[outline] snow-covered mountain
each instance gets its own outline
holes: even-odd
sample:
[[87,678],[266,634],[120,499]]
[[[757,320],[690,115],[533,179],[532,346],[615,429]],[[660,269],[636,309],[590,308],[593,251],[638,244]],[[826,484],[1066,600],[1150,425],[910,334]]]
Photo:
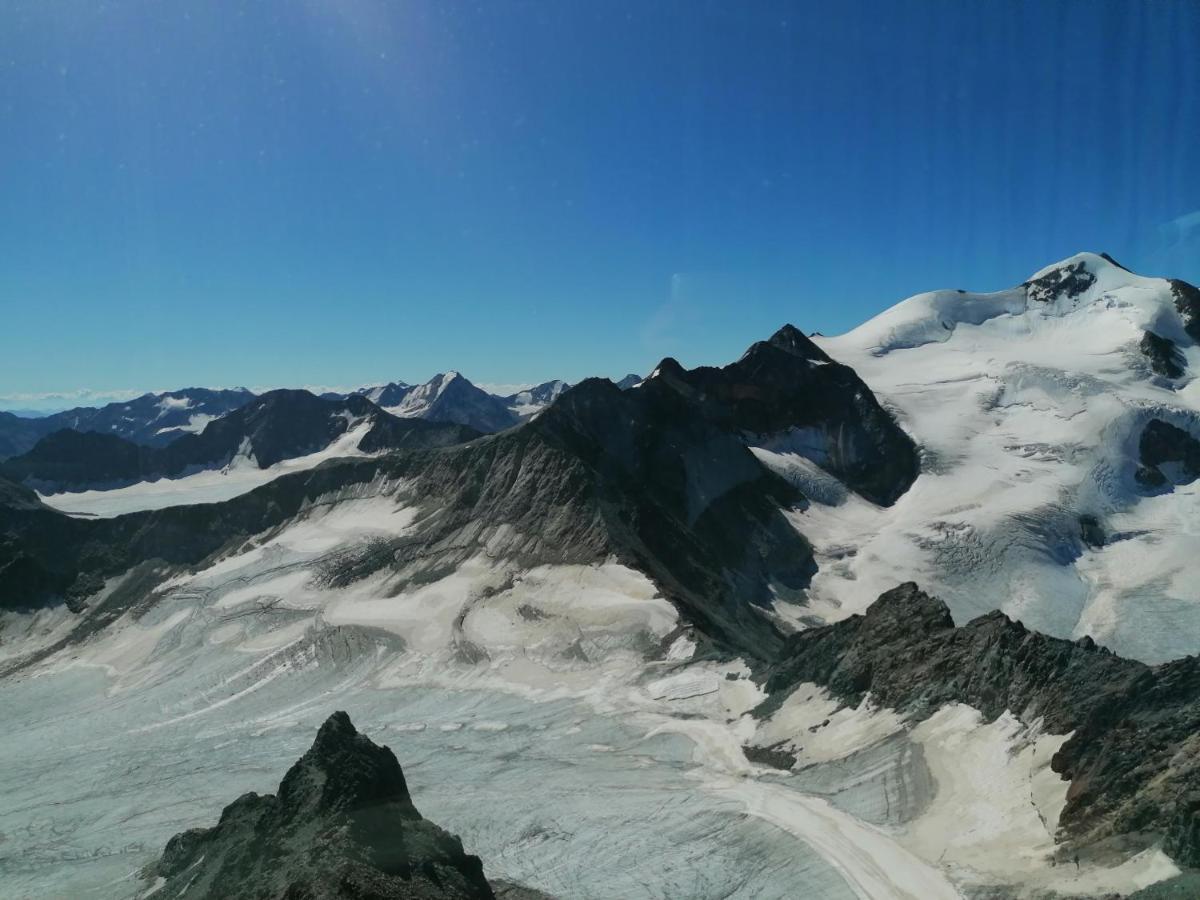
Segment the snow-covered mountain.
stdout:
[[0,458],[19,455],[31,449],[43,436],[65,429],[113,435],[146,446],[161,447],[184,435],[200,433],[208,423],[244,405],[254,398],[254,394],[243,388],[220,390],[201,388],[188,388],[180,390],[156,394],[148,393],[130,401],[110,403],[102,407],[80,407],[37,418],[21,418],[0,412]]
[[414,386],[401,382],[393,382],[383,385],[359,389],[355,393],[364,396],[380,407],[389,408],[395,408],[399,406],[408,394],[414,390]]
[[535,415],[559,397],[570,385],[560,380],[552,380],[504,397],[511,411],[523,419]]
[[[210,423],[252,401],[257,395],[243,388],[228,390],[188,388],[177,391],[144,395],[130,401],[112,403],[102,407],[80,407],[49,415],[21,415],[0,411],[0,460],[28,453],[44,437],[64,429],[115,436],[142,446],[161,448],[186,435],[200,433]],[[460,374],[448,371],[419,386],[398,382],[359,389],[348,394],[329,392],[319,395],[322,400],[344,400],[352,396],[362,396],[396,416],[464,425],[484,434],[505,429],[543,409],[568,386],[562,381],[547,382],[509,396],[496,396],[480,389]]]
[[403,418],[419,418],[437,422],[458,423],[484,433],[500,431],[517,423],[520,419],[506,400],[483,391],[456,371],[438,374],[424,384],[413,386],[400,382],[360,389],[357,393],[367,397],[393,415]]
[[439,373],[426,383],[414,386],[399,382],[359,389],[356,393],[365,396],[394,415],[407,418],[415,417],[466,425],[485,433],[503,430],[540,412],[571,386],[562,380],[552,380],[503,396],[482,389],[457,372]]
[[163,447],[147,447],[110,434],[62,429],[45,437],[27,453],[0,463],[0,475],[43,492],[45,502],[67,511],[95,515],[110,515],[168,505],[227,499],[287,473],[311,468],[327,460],[367,455],[395,449],[445,446],[475,438],[480,433],[464,426],[398,418],[387,414],[366,398],[354,395],[344,399],[322,399],[305,390],[279,390],[266,393],[206,426],[199,434],[188,434]]
[[[431,817],[454,831],[494,874],[560,896],[784,896],[897,898],[1129,896],[1159,881],[1187,897],[1189,868],[1200,864],[1200,768],[1192,763],[1200,712],[1198,597],[1187,576],[1200,492],[1199,294],[1187,284],[1133,275],[1105,257],[1081,253],[997,294],[940,291],[908,299],[844,336],[811,338],[787,325],[726,366],[687,369],[669,358],[631,385],[593,378],[554,393],[539,414],[506,426],[473,440],[407,447],[397,424],[477,400],[452,373],[402,393],[377,447],[364,447],[210,500],[94,517],[64,516],[18,482],[0,480],[0,704],[11,739],[0,744],[0,828],[12,845],[0,873],[20,896],[99,894],[154,860],[169,835],[213,822],[236,791],[267,790],[335,708],[405,749],[418,777],[456,789],[431,793]],[[267,429],[242,422],[256,461],[283,457],[271,447],[308,447],[309,418],[297,410]],[[356,433],[351,417],[312,419],[320,440]],[[68,855],[43,841],[39,829],[72,835]],[[63,780],[93,791],[55,791]]]
[[[911,490],[886,512],[852,497],[836,505],[815,504],[795,517],[796,526],[813,541],[820,570],[810,591],[812,608],[827,618],[860,611],[895,581],[915,580],[948,603],[959,620],[998,608],[1051,635],[1076,638],[1088,635],[1117,652],[1153,662],[1200,652],[1200,611],[1189,574],[1200,510],[1200,486],[1185,462],[1187,439],[1164,459],[1147,460],[1146,435],[1167,427],[1200,438],[1200,346],[1200,302],[1190,285],[1133,274],[1100,255],[1082,254],[1041,270],[1017,288],[992,294],[941,291],[912,297],[841,337],[816,339],[829,354],[856,369],[922,449],[922,475]],[[1162,373],[1157,348],[1168,346],[1180,369],[1176,378]],[[766,458],[781,467],[795,461],[785,453]]]

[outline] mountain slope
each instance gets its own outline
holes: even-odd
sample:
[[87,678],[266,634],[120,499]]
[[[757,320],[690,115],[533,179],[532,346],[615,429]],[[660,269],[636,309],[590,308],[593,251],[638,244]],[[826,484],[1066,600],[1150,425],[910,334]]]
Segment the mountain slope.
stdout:
[[45,426],[40,418],[28,418],[15,415],[9,412],[0,411],[0,460],[26,452],[46,433]]
[[[1047,634],[1075,639],[1087,635],[1125,655],[1153,663],[1200,651],[1200,617],[1190,579],[1193,522],[1200,520],[1200,493],[1189,472],[1180,440],[1165,468],[1141,457],[1145,442],[1167,426],[1192,439],[1200,437],[1200,350],[1192,335],[1187,289],[1164,279],[1140,277],[1098,255],[1082,254],[1041,270],[1017,288],[992,294],[941,291],[910,298],[843,336],[815,340],[822,349],[855,369],[921,447],[922,477],[884,513],[848,498],[813,504],[793,521],[814,543],[819,570],[810,593],[811,603],[829,619],[861,610],[895,580],[915,580],[945,600],[959,621],[999,608]],[[1181,375],[1166,378],[1157,357],[1143,354],[1147,333],[1169,343]]]
[[956,628],[947,607],[910,583],[884,593],[861,615],[791,637],[784,652],[787,661],[777,667],[766,684],[771,699],[758,711],[764,717],[780,709],[800,684],[821,685],[850,707],[858,707],[869,694],[874,707],[897,709],[919,723],[952,704],[966,704],[980,711],[984,722],[993,722],[1007,712],[1052,734],[1071,735],[1053,756],[1052,769],[1071,784],[1059,822],[1065,858],[1073,848],[1121,838],[1126,854],[1164,842],[1165,850],[1184,866],[1200,865],[1199,805],[1192,798],[1200,794],[1200,769],[1195,756],[1195,736],[1200,723],[1200,661],[1194,656],[1153,668],[1109,653],[1087,638],[1073,643],[1033,632],[996,610]]
[[836,362],[790,324],[765,341],[754,344],[739,361],[719,369],[705,367],[686,371],[673,360],[664,360],[649,380],[665,380],[694,399],[710,420],[748,434],[752,445],[764,451],[763,462],[777,460],[777,454],[794,454],[808,459],[872,502],[889,506],[911,486],[919,470],[915,446],[852,369]]

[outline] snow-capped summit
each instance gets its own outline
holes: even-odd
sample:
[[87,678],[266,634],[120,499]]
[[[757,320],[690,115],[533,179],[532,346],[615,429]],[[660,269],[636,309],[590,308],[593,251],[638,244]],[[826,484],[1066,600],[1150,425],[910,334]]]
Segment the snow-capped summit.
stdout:
[[1039,270],[1020,286],[992,293],[974,293],[961,290],[938,290],[910,297],[837,339],[823,339],[831,349],[851,348],[879,355],[950,340],[955,335],[1037,339],[1040,335],[1056,341],[1084,338],[1092,348],[1110,347],[1148,331],[1176,343],[1195,341],[1188,329],[1200,320],[1200,297],[1193,302],[1186,283],[1136,275],[1103,254],[1081,253]]
[[398,382],[358,389],[355,393],[366,397],[396,416],[462,424],[486,433],[505,429],[538,413],[557,398],[569,385],[560,379],[525,387],[511,394],[494,393],[476,385],[455,370],[437,374],[425,384],[414,385]]
[[455,380],[461,378],[457,371],[437,374],[426,383],[409,388],[400,401],[386,408],[395,415],[407,417],[421,417],[428,412]]
[[508,404],[510,409],[521,418],[527,418],[539,412],[555,400],[570,386],[567,382],[556,379],[536,385],[503,398]]
[[998,607],[1036,629],[1061,637],[1090,636],[1120,653],[1153,662],[1200,651],[1200,614],[1191,577],[1195,523],[1200,520],[1200,483],[1188,479],[1187,441],[1180,437],[1167,473],[1157,461],[1159,422],[1200,439],[1200,350],[1194,335],[1200,305],[1194,288],[1183,282],[1139,276],[1101,255],[1082,253],[1041,269],[1017,287],[991,294],[939,290],[909,298],[842,336],[814,339],[831,357],[854,368],[921,447],[922,476],[885,516],[849,500],[837,508],[815,504],[797,518],[797,525],[816,545],[820,570],[810,593],[814,604],[840,616],[861,608],[896,580],[914,579],[947,601],[959,621]]
[[433,421],[455,423],[468,426],[482,432],[495,432],[510,427],[519,421],[518,416],[510,409],[505,401],[482,390],[456,371],[437,374],[424,384],[408,389],[397,405],[384,407],[389,413],[404,418],[421,418]]

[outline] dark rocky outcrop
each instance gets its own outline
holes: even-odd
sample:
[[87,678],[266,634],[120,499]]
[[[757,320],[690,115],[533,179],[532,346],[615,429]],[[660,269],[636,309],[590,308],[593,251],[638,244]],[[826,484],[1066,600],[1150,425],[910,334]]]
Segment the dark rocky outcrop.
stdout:
[[1176,308],[1184,324],[1185,330],[1194,341],[1200,342],[1200,289],[1183,280],[1172,278],[1169,282],[1175,302]]
[[1100,257],[1111,264],[1127,272],[1132,272],[1128,268],[1117,261],[1111,255],[1106,252],[1101,252]]
[[[1158,419],[1151,419],[1144,428],[1139,439],[1139,453],[1140,465],[1136,473],[1137,481],[1149,488],[1159,488],[1171,483],[1181,484],[1191,482],[1200,475],[1200,441],[1179,427]],[[1163,471],[1163,466],[1169,466],[1168,473]]]
[[919,721],[949,703],[966,703],[980,710],[989,722],[1009,710],[1027,724],[1040,717],[1049,733],[1073,734],[1051,761],[1053,769],[1071,782],[1060,824],[1060,838],[1075,847],[1110,839],[1129,849],[1163,841],[1164,849],[1183,865],[1200,866],[1200,658],[1190,657],[1154,667],[1115,656],[1086,637],[1072,643],[1031,631],[997,610],[956,628],[946,606],[909,583],[885,593],[862,615],[792,636],[766,684],[770,697],[758,712],[767,715],[801,682],[822,684],[846,704],[855,705],[868,693],[881,706],[897,709]]
[[1078,297],[1095,283],[1096,277],[1087,267],[1083,260],[1056,268],[1035,279],[1023,283],[1026,293],[1027,300],[1042,303],[1048,303],[1061,296],[1071,299]]
[[1084,514],[1079,516],[1080,537],[1084,545],[1094,549],[1102,547],[1109,541],[1104,525],[1096,516],[1089,514]]
[[239,453],[249,453],[260,468],[323,449],[354,425],[368,420],[371,426],[358,445],[365,453],[391,449],[446,446],[475,438],[479,433],[464,426],[390,417],[364,397],[354,395],[344,400],[326,400],[302,390],[279,390],[264,395],[208,425],[200,434],[189,434],[164,447],[142,446],[112,434],[64,429],[46,436],[29,452],[0,464],[0,471],[10,479],[52,490],[77,490],[181,476],[198,470],[224,467]]
[[769,654],[779,641],[778,633],[760,611],[772,601],[774,590],[797,591],[805,587],[815,571],[810,544],[788,523],[780,508],[804,502],[798,492],[763,469],[738,435],[701,415],[694,401],[663,378],[650,378],[634,391],[623,391],[606,379],[588,379],[567,392],[525,428],[540,441],[566,452],[584,480],[585,518],[596,520],[607,551],[648,574],[706,634],[745,652]]
[[852,369],[834,361],[798,329],[787,324],[766,341],[756,343],[736,362],[722,368],[703,367],[687,371],[672,359],[663,360],[651,381],[662,381],[685,396],[700,413],[719,426],[756,436],[759,441],[797,429],[819,434],[820,451],[812,460],[864,497],[882,505],[890,505],[907,490],[920,472],[917,447]]
[[1157,374],[1167,378],[1178,378],[1184,375],[1186,359],[1175,343],[1152,332],[1145,331],[1139,345],[1139,349],[1148,360],[1153,371]]
[[459,839],[422,817],[412,802],[400,765],[392,751],[357,732],[346,713],[337,711],[322,725],[311,748],[286,773],[275,795],[245,794],[224,809],[216,826],[189,830],[173,836],[148,875],[166,880],[148,896],[157,900],[183,895],[198,900],[431,900],[438,897],[489,900],[495,896],[478,857],[466,853]]

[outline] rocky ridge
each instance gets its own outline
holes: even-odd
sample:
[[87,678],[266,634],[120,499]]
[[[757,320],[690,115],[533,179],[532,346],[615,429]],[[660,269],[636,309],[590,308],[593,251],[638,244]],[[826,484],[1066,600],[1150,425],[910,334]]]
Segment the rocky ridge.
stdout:
[[[287,771],[275,795],[245,794],[226,807],[215,827],[191,829],[174,836],[147,875],[158,879],[146,898],[171,898],[184,894],[197,900],[300,900],[433,900],[439,898],[490,900],[498,895],[485,877],[480,858],[466,853],[459,839],[421,816],[413,803],[400,765],[392,751],[358,732],[345,712],[335,712],[321,727],[311,748]],[[506,886],[500,895],[518,900],[537,900],[539,893]]]
[[1110,843],[1126,852],[1159,843],[1182,866],[1200,866],[1200,755],[1196,739],[1200,729],[1200,658],[1189,657],[1155,667],[1114,655],[1087,638],[1072,642],[1031,631],[997,610],[956,627],[946,605],[909,582],[883,594],[864,614],[791,636],[765,686],[770,697],[756,713],[769,716],[800,683],[818,683],[847,705],[856,706],[869,694],[874,705],[899,711],[918,722],[950,703],[970,704],[991,722],[1008,710],[1028,725],[1039,719],[1045,732],[1072,735],[1053,758],[1052,768],[1071,784],[1059,825],[1059,839],[1067,848]]

